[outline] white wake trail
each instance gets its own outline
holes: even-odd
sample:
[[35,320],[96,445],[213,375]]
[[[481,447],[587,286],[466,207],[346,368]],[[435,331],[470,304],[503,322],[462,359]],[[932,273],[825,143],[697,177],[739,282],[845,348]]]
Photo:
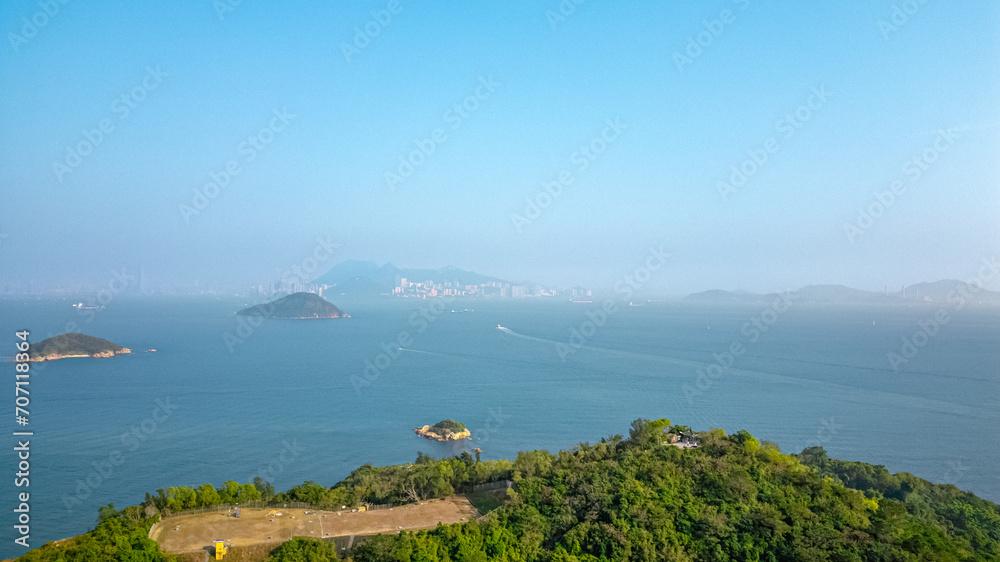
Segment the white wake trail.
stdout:
[[[989,418],[990,414],[982,409],[937,399],[921,398],[895,392],[865,389],[868,397],[875,397],[883,402],[923,409],[963,415],[975,415]],[[770,383],[778,383],[800,385],[813,385],[824,390],[829,396],[839,396],[845,399],[856,394],[858,387],[832,382],[791,376],[730,366],[723,370],[725,376],[737,376],[750,377]],[[703,371],[716,362],[702,362],[586,345],[579,345],[578,349],[661,362]],[[498,329],[513,336],[553,345],[571,346],[569,341],[557,341],[520,334],[498,324]],[[697,382],[692,377],[691,384]]]
[[453,358],[455,356],[434,352],[405,348],[401,347],[397,349],[402,352],[406,352],[424,354],[445,357]]

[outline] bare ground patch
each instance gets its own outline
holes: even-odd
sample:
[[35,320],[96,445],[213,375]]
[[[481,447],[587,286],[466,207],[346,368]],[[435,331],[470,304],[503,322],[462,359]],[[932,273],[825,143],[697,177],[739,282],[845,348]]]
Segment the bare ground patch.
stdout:
[[435,527],[439,523],[460,523],[475,518],[478,513],[465,497],[454,496],[449,498],[430,500],[389,509],[362,512],[340,511],[318,511],[297,509],[279,510],[280,516],[267,516],[271,509],[243,509],[241,518],[237,519],[222,513],[208,513],[168,518],[160,522],[161,528],[154,537],[164,550],[175,554],[202,551],[217,540],[224,540],[238,548],[255,545],[268,546],[267,551],[296,536],[316,538],[387,533]]

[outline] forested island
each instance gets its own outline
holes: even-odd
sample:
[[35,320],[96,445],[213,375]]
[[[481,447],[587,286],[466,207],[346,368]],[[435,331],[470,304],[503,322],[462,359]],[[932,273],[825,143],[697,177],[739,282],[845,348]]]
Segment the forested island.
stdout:
[[235,313],[239,315],[252,315],[267,318],[294,319],[337,318],[350,318],[350,316],[328,301],[313,293],[299,292],[284,297],[271,302],[246,308]]
[[[595,561],[600,560],[771,561],[1000,561],[1000,506],[948,484],[935,484],[906,473],[891,474],[882,466],[830,459],[821,447],[810,447],[796,455],[783,454],[776,444],[758,440],[745,431],[728,435],[720,429],[694,433],[698,447],[683,449],[672,445],[677,435],[691,435],[691,431],[664,419],[634,421],[627,437],[617,435],[552,454],[543,450],[520,452],[514,460],[480,460],[467,454],[439,460],[420,454],[412,464],[378,467],[366,464],[332,487],[309,481],[277,495],[267,482],[173,487],[147,495],[142,504],[117,511],[112,504],[100,509],[98,526],[91,532],[26,553],[23,561],[170,560],[146,534],[161,517],[189,508],[256,501],[303,502],[320,510],[368,504],[411,504],[465,493],[485,516],[461,523],[362,538],[343,554],[354,561]],[[278,562],[340,559],[332,541],[301,537],[277,545],[257,559]],[[491,502],[475,491],[491,483],[500,484]]]
[[452,441],[466,439],[471,439],[471,433],[463,423],[450,419],[445,419],[433,425],[426,425],[414,429],[416,434],[431,440],[442,441]]
[[124,354],[130,354],[131,350],[104,339],[74,332],[55,336],[30,345],[29,361],[34,362],[49,361],[73,357],[85,357],[106,358]]

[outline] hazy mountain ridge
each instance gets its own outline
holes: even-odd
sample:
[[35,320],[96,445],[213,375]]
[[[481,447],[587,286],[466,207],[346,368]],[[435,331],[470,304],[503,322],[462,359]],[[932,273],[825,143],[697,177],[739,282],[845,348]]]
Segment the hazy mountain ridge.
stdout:
[[348,260],[334,266],[324,274],[312,282],[331,286],[336,293],[365,295],[390,293],[398,284],[399,280],[405,278],[411,283],[429,281],[436,283],[452,282],[461,285],[475,285],[492,282],[509,282],[502,279],[460,269],[454,266],[448,266],[438,269],[399,268],[388,262],[381,266],[373,261]]
[[[924,282],[911,285],[895,292],[885,292],[867,291],[834,284],[809,285],[787,293],[789,300],[801,303],[846,304],[863,303],[903,303],[964,304],[1000,304],[1000,292],[977,288],[962,281],[947,279],[931,282]],[[722,303],[769,303],[779,296],[778,293],[757,294],[740,291],[735,292],[716,289],[689,294],[683,300],[689,302]]]

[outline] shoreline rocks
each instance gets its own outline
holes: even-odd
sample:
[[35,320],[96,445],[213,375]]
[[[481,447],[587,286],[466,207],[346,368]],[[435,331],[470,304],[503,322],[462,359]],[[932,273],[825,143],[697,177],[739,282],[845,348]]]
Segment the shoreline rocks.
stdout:
[[[471,439],[471,432],[461,424],[452,420],[446,420],[433,426],[429,425],[425,425],[421,427],[414,428],[415,433],[422,437],[440,442],[455,441],[466,439]],[[447,425],[458,426],[454,427],[443,426],[447,421],[452,423]]]

